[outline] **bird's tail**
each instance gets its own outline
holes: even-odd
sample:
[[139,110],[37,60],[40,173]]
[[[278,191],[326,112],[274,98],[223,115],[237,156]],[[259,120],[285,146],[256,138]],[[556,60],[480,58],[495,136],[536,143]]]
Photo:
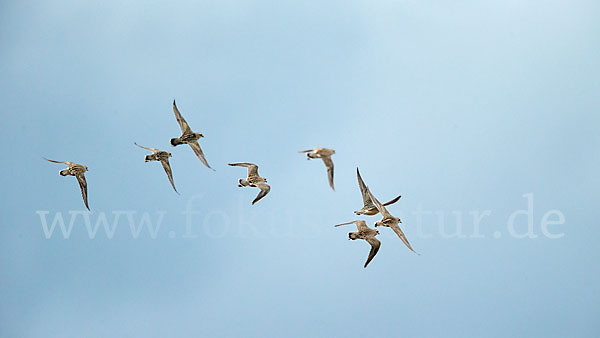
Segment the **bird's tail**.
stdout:
[[67,176],[69,175],[69,171],[68,169],[64,169],[62,170],[58,173],[62,176]]
[[179,138],[173,138],[170,140],[170,144],[173,146],[176,146],[182,144],[182,143]]
[[349,239],[354,240],[358,239],[358,235],[357,234],[352,232],[353,233],[349,233],[349,235],[348,233]]

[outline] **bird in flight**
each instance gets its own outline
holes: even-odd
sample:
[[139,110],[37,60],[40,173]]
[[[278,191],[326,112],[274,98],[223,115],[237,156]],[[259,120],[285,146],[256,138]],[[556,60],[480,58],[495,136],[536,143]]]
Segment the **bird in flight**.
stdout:
[[334,165],[331,156],[335,154],[335,150],[326,148],[315,148],[307,150],[299,151],[299,153],[306,153],[309,160],[316,158],[321,158],[323,161],[327,169],[329,184],[331,188],[335,191],[334,184]]
[[198,142],[199,139],[205,137],[200,133],[193,132],[185,120],[180,113],[178,109],[174,99],[173,104],[173,110],[177,121],[180,127],[182,134],[180,137],[170,139],[171,146],[176,146],[182,144],[188,144],[193,150],[196,155],[206,167],[212,169],[205,158],[204,154]]
[[171,153],[157,149],[145,147],[138,144],[134,143],[136,146],[149,151],[153,153],[145,156],[145,162],[154,161],[160,161],[169,180],[175,192],[179,194],[175,187],[173,179],[171,167],[169,162],[169,158],[173,156]]
[[234,166],[245,167],[248,169],[248,173],[247,178],[238,180],[238,187],[256,187],[260,189],[260,191],[254,200],[253,199],[252,206],[256,203],[270,192],[270,187],[267,183],[266,185],[267,179],[258,175],[258,165],[251,163],[229,163],[229,166]]
[[411,246],[403,232],[400,228],[398,224],[402,223],[400,219],[391,215],[383,205],[374,197],[369,188],[367,188],[367,192],[369,196],[375,205],[377,209],[382,216],[382,220],[375,222],[375,227],[383,226],[391,228],[408,248],[415,253],[418,254]]
[[[370,197],[368,193],[368,189],[361,176],[358,167],[357,170],[357,178],[363,201],[363,207],[359,210],[353,212],[358,215],[364,214],[362,215],[375,215],[379,212]],[[401,197],[400,195],[386,203],[382,204],[384,206],[390,205],[397,202]]]
[[362,239],[366,241],[371,245],[371,249],[368,256],[367,260],[364,265],[365,269],[367,266],[375,256],[379,250],[381,243],[376,237],[379,233],[378,231],[367,226],[365,220],[358,220],[354,221],[340,224],[334,226],[336,227],[349,224],[355,224],[357,228],[358,232],[350,232],[348,235],[350,240]]
[[84,174],[88,170],[87,166],[66,161],[59,161],[51,160],[44,158],[46,160],[53,163],[60,163],[65,164],[69,167],[62,170],[58,173],[62,176],[74,176],[77,178],[81,191],[84,203],[87,209],[90,210],[88,203],[87,192],[87,183]]

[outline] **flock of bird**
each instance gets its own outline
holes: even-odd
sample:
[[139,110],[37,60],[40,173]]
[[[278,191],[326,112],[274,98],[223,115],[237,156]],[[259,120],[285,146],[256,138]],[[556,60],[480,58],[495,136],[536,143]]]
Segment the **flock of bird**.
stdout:
[[[380,213],[383,218],[375,223],[375,227],[390,227],[401,240],[412,252],[416,253],[399,226],[400,219],[390,214],[385,207],[397,202],[402,196],[398,196],[386,203],[380,203],[364,182],[357,167],[357,178],[363,201],[363,208],[353,212],[357,215],[366,215],[371,216]],[[173,110],[181,131],[181,136],[171,139],[170,143],[173,147],[184,144],[188,144],[203,164],[214,171],[208,163],[198,141],[203,135],[192,130],[177,108],[175,101],[173,101]],[[351,224],[355,224],[358,231],[347,234],[350,240],[362,239],[369,243],[371,247],[369,254],[364,265],[365,269],[379,251],[381,243],[376,237],[380,232],[367,226],[365,220],[357,220],[336,225],[335,227]],[[238,180],[238,187],[255,187],[261,190],[252,202],[252,206],[266,196],[270,191],[270,186],[266,183],[267,179],[258,175],[258,165],[245,162],[237,162],[228,165],[247,168],[247,177]],[[60,176],[75,176],[79,184],[85,206],[89,210],[87,191],[87,184],[84,173],[88,170],[87,166],[67,161],[57,161],[43,158],[49,162],[66,164],[67,168],[59,171]],[[335,150],[326,148],[314,148],[307,150],[299,151],[299,153],[306,153],[308,160],[319,158],[323,161],[327,170],[329,185],[334,191],[334,165],[331,157],[335,154]],[[171,185],[176,193],[179,194],[175,186],[169,159],[173,155],[169,152],[133,143],[137,146],[152,153],[145,156],[145,162],[156,161],[161,163]]]

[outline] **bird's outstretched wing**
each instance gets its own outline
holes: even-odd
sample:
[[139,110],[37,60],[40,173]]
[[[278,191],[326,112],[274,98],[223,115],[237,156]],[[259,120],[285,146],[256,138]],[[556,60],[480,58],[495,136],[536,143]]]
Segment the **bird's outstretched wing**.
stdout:
[[396,203],[401,197],[401,195],[400,195],[395,198],[383,204],[385,206],[386,206]]
[[260,191],[254,200],[253,199],[252,205],[253,205],[259,201],[261,199],[267,195],[270,191],[270,187],[268,184],[264,183],[259,183],[255,185],[256,187],[260,188]]
[[69,166],[73,163],[66,161],[61,161],[51,160],[44,157],[45,160],[49,162],[56,163],[60,163],[65,164]]
[[180,113],[176,105],[175,100],[173,102],[173,110],[177,121],[179,125],[182,132],[182,134],[186,132],[191,132],[191,129],[185,120]]
[[90,210],[88,203],[87,190],[87,183],[85,177],[83,173],[79,173],[75,175],[79,183],[83,199],[85,205],[88,210]]
[[171,167],[168,159],[161,159],[160,161],[164,169],[165,173],[166,173],[171,184],[174,190],[177,194],[179,194],[175,187],[173,178],[172,173]]
[[335,190],[334,183],[334,165],[332,160],[330,156],[323,156],[322,159],[327,169],[328,178],[330,187],[334,190]]
[[135,145],[143,149],[150,151],[154,153],[159,152],[160,150],[153,148],[145,147],[138,144],[134,142]]
[[391,215],[387,210],[373,195],[368,187],[367,186],[367,191],[370,197],[377,209],[381,214],[383,218],[390,217],[391,217]]
[[248,177],[255,176],[259,176],[258,173],[258,167],[257,165],[252,163],[241,162],[239,163],[232,163],[228,164],[231,166],[235,166],[246,167],[248,170]]
[[412,247],[406,237],[403,232],[398,225],[399,224],[393,224],[391,227],[393,230],[407,247],[413,252],[418,255],[419,255]]
[[363,205],[366,207],[369,207],[373,205],[373,203],[368,193],[368,189],[361,176],[358,167],[357,169],[357,178],[363,201]]
[[306,150],[298,151],[300,153],[309,153],[314,151],[314,149],[310,149]]
[[365,239],[371,246],[371,251],[370,249],[369,255],[366,262],[364,266],[365,269],[371,261],[375,256],[379,250],[381,243],[378,239],[373,236],[374,237],[369,237]]
[[358,231],[363,231],[369,229],[369,227],[367,226],[365,221],[361,220],[356,220],[358,221],[353,221],[335,225],[335,227],[342,226],[342,225],[355,224],[357,228]]
[[333,226],[336,227],[342,226],[345,225],[354,224],[358,221],[349,221],[351,222],[347,222],[335,225]]
[[207,167],[214,170],[208,163],[198,142],[196,141],[197,142],[188,143],[193,150],[196,155],[206,167]]

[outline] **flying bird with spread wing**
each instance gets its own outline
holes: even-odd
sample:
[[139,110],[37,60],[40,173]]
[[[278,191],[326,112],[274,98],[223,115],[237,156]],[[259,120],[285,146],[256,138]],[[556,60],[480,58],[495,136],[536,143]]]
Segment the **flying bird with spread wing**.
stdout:
[[247,178],[238,180],[238,187],[256,187],[260,189],[260,191],[254,200],[253,199],[252,206],[256,203],[270,192],[270,187],[267,183],[266,185],[267,179],[258,175],[258,165],[251,163],[243,163],[229,163],[229,166],[234,166],[245,167],[248,169],[248,173]]
[[[379,212],[375,205],[371,199],[368,193],[368,189],[361,176],[358,167],[357,170],[357,178],[363,201],[363,207],[359,210],[353,212],[357,215],[375,215]],[[383,204],[383,206],[387,206],[396,203],[401,197],[400,195],[386,203]]]
[[88,203],[87,190],[87,184],[86,179],[84,173],[88,170],[87,166],[66,161],[59,161],[51,160],[44,158],[46,160],[53,163],[60,163],[65,164],[69,167],[58,172],[62,176],[75,176],[79,184],[81,191],[84,203],[87,209],[90,210]]
[[321,158],[325,165],[327,169],[328,178],[330,187],[335,191],[334,182],[334,165],[331,156],[335,154],[335,150],[326,148],[315,148],[307,150],[299,151],[299,153],[306,153],[308,160],[317,158]]
[[418,254],[412,247],[401,229],[398,224],[402,223],[400,219],[391,215],[383,205],[376,199],[367,187],[367,192],[369,196],[375,205],[377,209],[382,216],[382,220],[375,222],[375,227],[383,226],[391,228],[408,248],[416,254]]
[[134,143],[136,146],[149,151],[153,153],[145,156],[145,162],[153,161],[157,161],[161,162],[165,172],[167,175],[171,185],[176,193],[179,194],[175,187],[170,164],[169,159],[173,155],[169,152],[163,151],[158,149],[145,147],[138,144]]
[[204,154],[198,142],[199,139],[204,137],[203,134],[194,132],[191,129],[188,124],[179,112],[174,99],[173,104],[173,110],[177,121],[180,127],[182,134],[180,137],[170,139],[171,146],[176,146],[182,144],[188,144],[193,150],[196,155],[205,166],[212,169],[205,158]]
[[334,227],[351,224],[355,224],[357,228],[358,232],[349,232],[348,236],[350,240],[363,239],[371,245],[371,249],[368,256],[367,260],[364,265],[365,269],[371,261],[375,256],[379,250],[381,243],[376,237],[379,233],[378,231],[367,226],[365,220],[358,220],[356,221],[348,222],[336,225]]

